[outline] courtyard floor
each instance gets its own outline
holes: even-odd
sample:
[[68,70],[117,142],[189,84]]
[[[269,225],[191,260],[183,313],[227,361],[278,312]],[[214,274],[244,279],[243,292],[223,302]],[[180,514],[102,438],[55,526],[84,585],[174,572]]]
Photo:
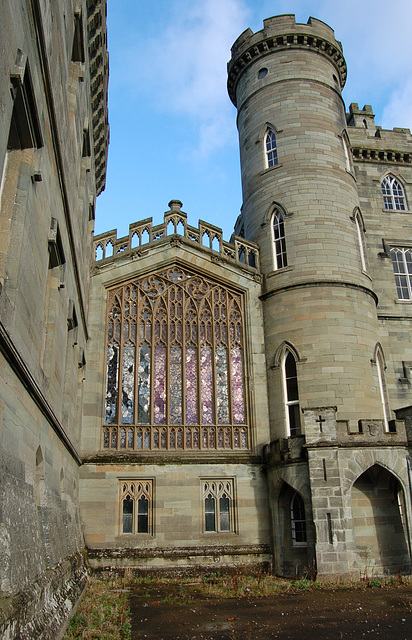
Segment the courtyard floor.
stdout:
[[290,593],[283,593],[262,597],[234,597],[217,599],[196,595],[188,602],[179,602],[179,594],[176,588],[155,587],[148,593],[143,586],[129,595],[132,623],[132,640],[167,640],[172,639],[189,640],[271,640],[275,638],[286,640],[306,640],[357,639],[367,637],[381,638],[387,640],[410,640],[412,636],[412,583],[387,588],[335,589],[311,589]]

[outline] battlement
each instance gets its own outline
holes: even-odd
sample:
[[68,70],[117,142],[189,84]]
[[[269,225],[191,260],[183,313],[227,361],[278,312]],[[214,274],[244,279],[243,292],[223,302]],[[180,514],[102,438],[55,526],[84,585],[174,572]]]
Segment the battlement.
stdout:
[[259,250],[257,245],[237,236],[233,236],[233,242],[227,242],[223,240],[223,233],[220,228],[200,220],[198,229],[187,224],[187,214],[181,210],[182,203],[178,200],[172,200],[169,204],[170,209],[164,213],[164,223],[157,225],[152,225],[152,217],[130,224],[128,236],[117,238],[117,230],[111,230],[95,236],[93,243],[95,261],[100,263],[113,261],[128,255],[139,257],[143,251],[146,251],[166,241],[169,242],[178,236],[184,242],[199,247],[204,251],[209,252],[211,256],[236,263],[253,271],[259,271]]
[[362,110],[357,103],[350,103],[349,111],[346,115],[349,135],[354,161],[396,164],[412,164],[412,138],[410,128],[395,128],[391,130],[386,130],[375,124],[375,118],[371,105],[365,105]]
[[250,28],[246,30],[240,35],[231,48],[232,57],[228,64],[228,93],[236,107],[236,88],[238,77],[245,67],[260,56],[264,56],[276,50],[303,48],[315,51],[330,59],[336,68],[339,76],[340,85],[342,89],[346,81],[347,71],[341,43],[335,39],[333,29],[323,22],[311,17],[306,24],[296,22],[294,14],[286,14],[265,19],[263,30],[253,33]]

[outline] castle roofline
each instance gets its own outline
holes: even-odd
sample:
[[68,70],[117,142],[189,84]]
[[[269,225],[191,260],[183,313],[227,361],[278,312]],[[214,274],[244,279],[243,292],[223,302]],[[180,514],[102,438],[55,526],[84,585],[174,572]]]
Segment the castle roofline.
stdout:
[[230,98],[236,107],[236,88],[239,77],[244,68],[257,59],[277,50],[302,48],[314,51],[330,59],[334,65],[338,74],[341,88],[345,85],[347,73],[346,63],[343,54],[342,44],[334,38],[334,30],[325,23],[313,17],[309,18],[307,24],[297,23],[294,14],[285,14],[263,20],[264,28],[254,34],[250,28],[244,31],[237,39],[231,49],[232,58],[228,63],[228,90]]

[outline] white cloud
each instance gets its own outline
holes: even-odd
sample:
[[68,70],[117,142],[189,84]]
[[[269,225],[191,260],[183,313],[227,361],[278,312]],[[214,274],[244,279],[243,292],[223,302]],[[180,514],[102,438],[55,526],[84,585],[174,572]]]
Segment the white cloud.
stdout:
[[156,40],[152,39],[138,44],[139,56],[133,56],[139,63],[139,68],[133,71],[141,78],[140,92],[143,90],[151,95],[152,103],[156,109],[181,116],[189,117],[198,124],[199,132],[200,152],[206,155],[225,144],[227,140],[229,122],[233,131],[234,117],[226,93],[226,68],[231,46],[244,27],[247,11],[243,0],[199,0],[195,2],[188,0],[181,0],[174,4],[172,17],[165,31],[157,34]]
[[403,127],[412,129],[412,74],[401,88],[396,90],[391,94],[390,98],[383,111],[382,119],[382,123],[383,128],[392,128],[394,125],[394,113],[396,117],[396,122],[395,126]]

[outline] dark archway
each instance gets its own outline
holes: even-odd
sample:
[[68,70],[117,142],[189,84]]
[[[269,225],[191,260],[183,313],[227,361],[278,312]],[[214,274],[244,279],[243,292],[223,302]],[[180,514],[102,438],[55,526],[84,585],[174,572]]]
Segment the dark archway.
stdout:
[[400,483],[393,474],[376,463],[363,473],[354,483],[352,489],[352,512],[357,560],[357,565],[362,573],[369,576],[374,575],[391,574],[401,572],[410,572],[410,557],[408,541],[405,502],[403,490]]
[[300,576],[306,573],[309,565],[308,556],[306,513],[303,497],[289,485],[285,482],[280,491],[278,504],[279,514],[279,523],[283,534],[282,539],[282,547],[280,573],[285,576]]

